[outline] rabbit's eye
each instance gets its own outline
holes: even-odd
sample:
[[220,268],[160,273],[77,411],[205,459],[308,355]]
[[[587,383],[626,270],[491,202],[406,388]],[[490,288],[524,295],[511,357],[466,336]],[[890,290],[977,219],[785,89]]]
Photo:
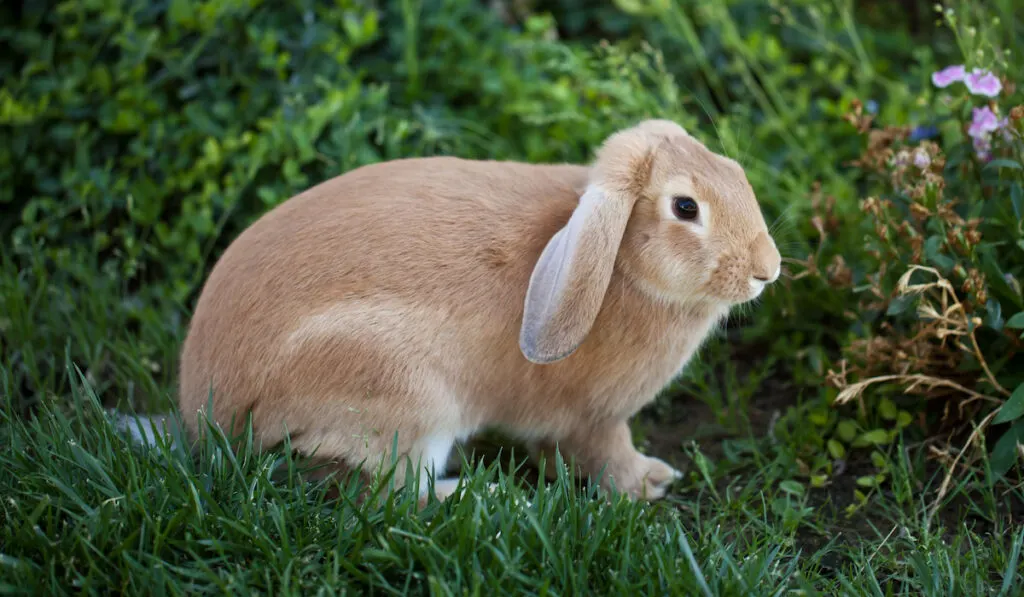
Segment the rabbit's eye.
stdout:
[[696,201],[690,197],[686,196],[678,196],[673,198],[672,208],[675,216],[682,220],[690,221],[695,220],[698,216],[698,205]]

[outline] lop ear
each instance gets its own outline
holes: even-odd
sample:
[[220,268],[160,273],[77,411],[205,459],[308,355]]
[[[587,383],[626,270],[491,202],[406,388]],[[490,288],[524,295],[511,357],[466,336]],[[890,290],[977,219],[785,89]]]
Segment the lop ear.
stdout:
[[636,198],[608,192],[597,183],[592,183],[585,191],[567,224],[550,239],[534,267],[527,291],[519,343],[522,353],[531,362],[545,364],[561,360],[574,352],[589,332],[599,312],[609,285],[620,243]]

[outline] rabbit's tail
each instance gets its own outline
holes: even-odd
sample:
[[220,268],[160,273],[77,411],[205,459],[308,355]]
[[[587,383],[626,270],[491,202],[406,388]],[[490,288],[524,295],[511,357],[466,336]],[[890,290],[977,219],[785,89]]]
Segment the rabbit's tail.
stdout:
[[170,414],[152,415],[128,414],[117,411],[109,411],[109,415],[112,423],[117,430],[130,437],[137,444],[148,446],[158,446],[158,437],[163,436],[165,441],[170,447],[174,447],[176,434],[178,424]]

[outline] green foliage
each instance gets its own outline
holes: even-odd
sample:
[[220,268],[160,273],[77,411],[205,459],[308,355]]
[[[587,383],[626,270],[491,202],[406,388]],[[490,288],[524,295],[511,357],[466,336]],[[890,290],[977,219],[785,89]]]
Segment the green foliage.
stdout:
[[15,51],[4,60],[3,173],[1,202],[8,205],[4,227],[14,232],[13,247],[20,255],[40,250],[58,269],[68,269],[77,249],[99,253],[103,270],[133,289],[159,279],[176,301],[186,300],[195,290],[212,255],[241,228],[272,205],[325,178],[382,159],[442,153],[476,157],[579,161],[609,131],[645,114],[664,114],[687,122],[680,93],[651,57],[612,49],[589,52],[542,42],[551,22],[536,16],[521,35],[503,29],[494,15],[468,2],[442,2],[413,9],[410,3],[393,3],[382,13],[356,2],[316,3],[209,2],[197,5],[179,0],[160,7],[131,2],[58,4],[52,11],[26,11],[17,30],[7,30]]
[[[662,69],[656,52],[633,53],[612,47],[593,51],[543,41],[553,23],[538,15],[521,33],[506,29],[488,9],[468,2],[436,2],[426,6],[390,2],[384,12],[356,2],[320,3],[178,2],[156,5],[138,2],[61,3],[48,10],[3,8],[4,35],[14,49],[0,60],[4,83],[0,115],[0,202],[5,205],[0,228],[10,234],[11,263],[36,277],[31,282],[78,294],[103,286],[124,294],[123,303],[108,306],[130,330],[153,323],[138,312],[152,308],[178,323],[175,336],[213,259],[240,230],[270,207],[313,184],[366,163],[415,155],[452,154],[476,158],[584,161],[591,147],[610,131],[646,115],[659,114],[690,122],[681,93]],[[11,342],[33,378],[60,367],[23,360],[46,351],[53,339],[27,324]],[[74,359],[90,369],[99,364],[75,342]],[[165,370],[173,365],[173,351],[159,358]],[[46,386],[33,384],[30,395]]]
[[[916,397],[910,407],[921,412],[929,399],[949,402],[940,419],[932,416],[923,427],[926,432],[945,422],[970,420],[985,428],[991,422],[1006,439],[995,443],[991,456],[996,477],[1006,474],[1016,458],[1016,431],[997,428],[1020,417],[1020,397],[1010,391],[1024,382],[1024,356],[1014,317],[1024,306],[1020,280],[1024,277],[1024,99],[1016,90],[1015,81],[1024,80],[1024,72],[1004,55],[1010,29],[1000,27],[1000,20],[970,5],[962,11],[947,8],[942,15],[954,32],[967,69],[990,69],[1003,79],[1002,90],[993,97],[974,95],[961,83],[921,94],[917,122],[897,120],[876,128],[874,117],[857,104],[847,118],[861,132],[869,132],[867,146],[856,166],[867,175],[860,206],[865,216],[840,226],[830,204],[818,213],[832,238],[820,256],[839,266],[818,276],[860,298],[849,316],[853,333],[829,379],[841,389],[837,402],[858,401],[862,416],[879,415],[886,421],[867,438],[854,439],[853,448],[888,444],[911,422],[911,414],[897,411],[889,397],[897,387]],[[984,136],[979,125],[990,110],[991,128]],[[966,439],[968,451],[978,445],[978,433]],[[936,127],[932,138],[922,138],[921,127]]]
[[[24,9],[19,29],[9,32],[14,51],[4,59],[5,95],[14,107],[3,120],[3,201],[16,220],[3,223],[14,232],[13,247],[18,254],[42,254],[57,269],[68,271],[82,251],[98,254],[102,271],[134,290],[161,279],[161,293],[180,301],[201,281],[204,261],[210,256],[211,245],[231,222],[233,231],[253,214],[322,175],[330,163],[347,167],[380,156],[364,143],[351,144],[372,132],[372,122],[386,112],[379,89],[363,88],[349,61],[353,53],[374,40],[378,31],[374,13],[365,9],[294,4],[272,12],[257,2],[221,1],[204,3],[172,2],[164,6],[125,2],[61,3],[48,10]],[[330,122],[328,148],[316,148]]]

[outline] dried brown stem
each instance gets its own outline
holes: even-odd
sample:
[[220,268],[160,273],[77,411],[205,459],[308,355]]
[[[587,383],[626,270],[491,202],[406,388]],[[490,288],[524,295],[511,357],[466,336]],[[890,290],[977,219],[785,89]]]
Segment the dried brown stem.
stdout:
[[926,525],[930,526],[931,521],[934,517],[947,493],[959,461],[978,439],[999,411],[995,410],[987,415],[975,429],[951,463],[942,483],[939,489],[938,494],[929,511]]

